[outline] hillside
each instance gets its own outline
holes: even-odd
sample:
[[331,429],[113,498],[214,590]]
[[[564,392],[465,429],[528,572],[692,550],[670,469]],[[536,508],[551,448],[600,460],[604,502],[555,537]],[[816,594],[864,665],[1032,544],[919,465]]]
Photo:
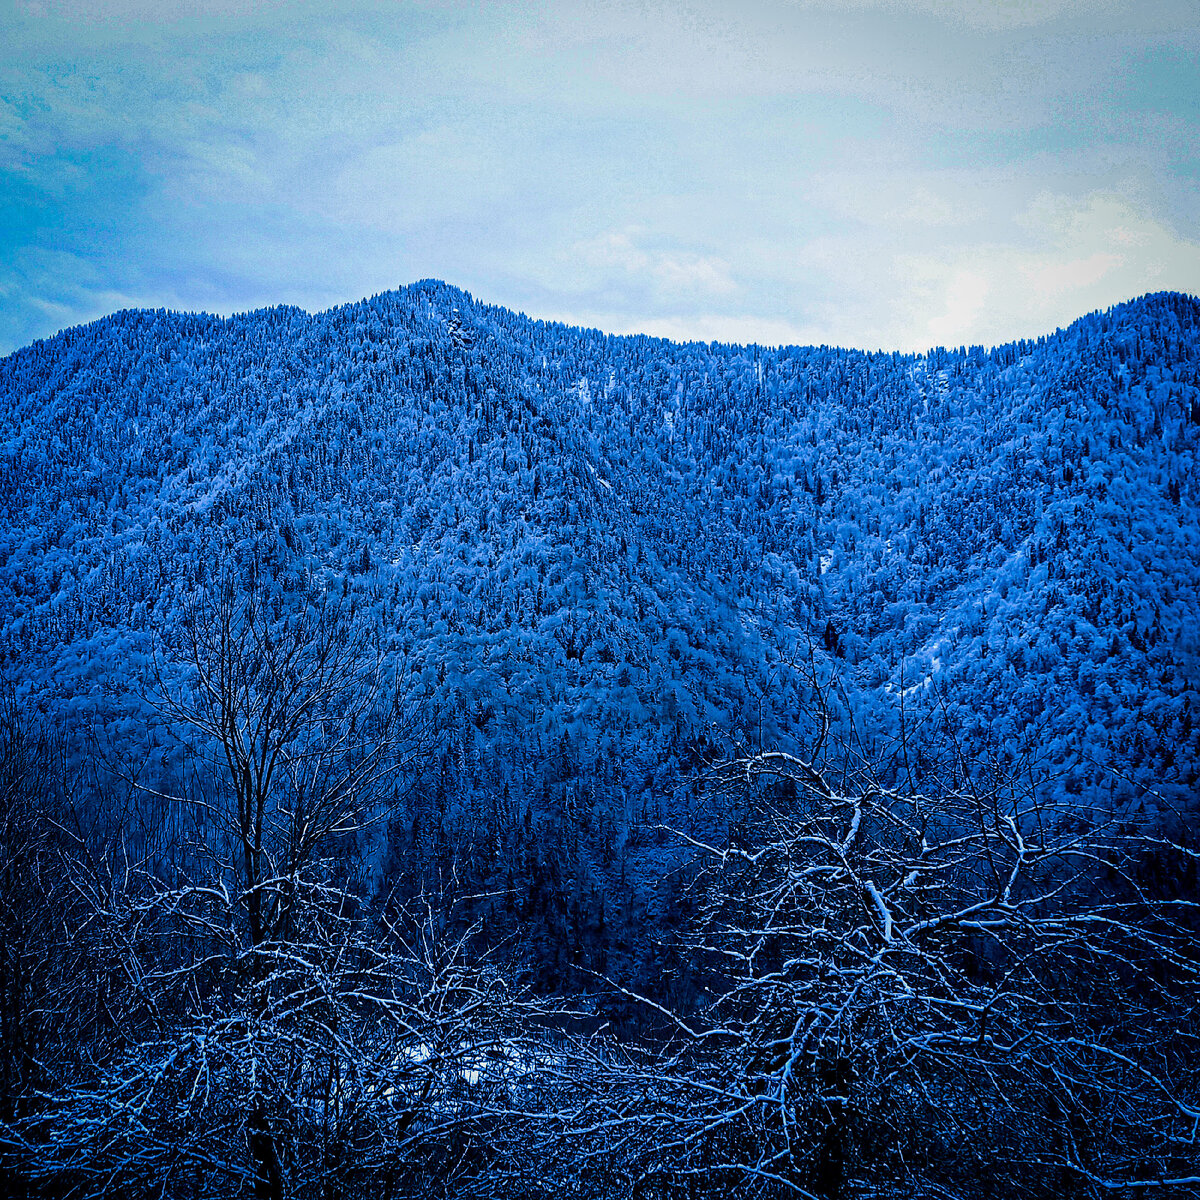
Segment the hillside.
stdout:
[[127,311],[23,349],[0,362],[0,669],[21,696],[73,731],[106,724],[115,738],[146,738],[143,667],[156,644],[170,645],[189,598],[224,574],[289,604],[325,592],[346,598],[445,713],[441,749],[410,812],[393,827],[393,855],[455,855],[487,829],[507,853],[470,861],[485,880],[519,861],[531,879],[526,915],[586,943],[619,896],[629,922],[650,894],[617,886],[660,853],[649,828],[659,820],[711,822],[691,787],[699,761],[723,739],[746,736],[786,747],[804,739],[805,661],[839,680],[867,748],[894,763],[902,727],[917,776],[947,749],[950,728],[966,758],[1034,756],[1050,787],[1132,815],[1194,806],[1200,743],[1200,301],[1180,294],[1148,295],[1031,342],[912,355],[670,342],[536,322],[432,281],[316,315],[283,307],[227,318]]

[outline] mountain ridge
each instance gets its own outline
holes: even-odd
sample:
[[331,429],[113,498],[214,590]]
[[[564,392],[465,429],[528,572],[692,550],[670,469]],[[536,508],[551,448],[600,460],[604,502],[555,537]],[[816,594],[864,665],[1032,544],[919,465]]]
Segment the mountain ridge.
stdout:
[[478,300],[470,291],[431,276],[359,299],[312,311],[298,305],[282,303],[233,312],[225,316],[202,309],[178,309],[129,306],[35,339],[0,356],[0,363],[69,335],[79,334],[123,317],[166,316],[221,323],[249,320],[268,314],[295,314],[312,321],[346,312],[418,289],[460,301],[469,307],[502,312],[536,326],[614,339],[640,339],[681,347],[715,347],[770,350],[803,349],[857,353],[869,356],[898,356],[906,358],[926,358],[939,352],[978,350],[987,355],[1014,348],[1035,347],[1068,332],[1081,322],[1118,315],[1129,307],[1164,299],[1176,299],[1194,304],[1200,303],[1199,294],[1174,290],[1162,290],[1140,294],[1102,309],[1095,309],[1048,333],[1014,338],[990,345],[932,345],[922,351],[901,351],[827,343],[730,342],[717,339],[674,339],[644,332],[612,333],[590,326],[550,318],[532,317],[520,310]]

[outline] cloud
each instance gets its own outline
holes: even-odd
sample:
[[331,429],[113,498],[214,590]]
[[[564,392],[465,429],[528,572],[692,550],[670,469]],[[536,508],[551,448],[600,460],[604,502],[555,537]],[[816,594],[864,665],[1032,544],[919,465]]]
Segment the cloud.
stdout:
[[980,172],[920,170],[883,163],[816,172],[806,187],[806,195],[809,201],[835,214],[839,220],[854,222],[870,228],[904,229],[913,227],[950,230],[974,227],[991,216],[993,207],[986,199],[1003,182],[993,177],[982,186]]
[[[1085,20],[1099,27],[1113,24],[1150,30],[1169,24],[1177,6],[1144,0],[1133,13],[1125,0],[840,0],[845,6],[900,16],[923,15],[987,30],[1023,29],[1068,20]],[[814,7],[826,7],[821,2],[814,0]]]
[[105,296],[228,311],[282,300],[315,309],[426,276],[446,277],[489,300],[554,318],[575,314],[617,330],[913,347],[933,341],[1003,341],[1154,286],[1198,287],[1192,231],[1200,224],[1200,168],[1192,64],[1200,43],[1187,0],[1147,0],[1135,8],[1107,0],[851,0],[507,3],[271,2],[168,0],[26,0],[0,17],[0,195],[8,210],[0,238],[0,349],[95,311]]
[[1188,238],[1118,194],[1098,193],[1082,198],[1046,194],[1036,197],[1015,224],[1026,235],[1019,240],[985,242],[897,254],[880,262],[869,277],[874,286],[901,290],[906,300],[894,308],[888,319],[874,321],[875,339],[886,348],[924,349],[937,344],[994,344],[1021,336],[1035,336],[1065,325],[1083,314],[1153,290],[1196,290],[1200,279],[1200,240]]
[[588,328],[597,328],[611,334],[643,334],[682,342],[697,341],[769,346],[814,344],[822,341],[819,329],[775,318],[751,316],[731,316],[720,313],[689,314],[685,317],[657,317],[631,322],[625,313],[585,309],[535,315]]
[[602,291],[628,289],[631,285],[647,292],[657,306],[694,308],[707,302],[733,294],[738,289],[728,273],[728,266],[720,257],[649,244],[644,230],[633,228],[608,232],[572,244],[567,254],[576,272],[577,285],[584,289]]

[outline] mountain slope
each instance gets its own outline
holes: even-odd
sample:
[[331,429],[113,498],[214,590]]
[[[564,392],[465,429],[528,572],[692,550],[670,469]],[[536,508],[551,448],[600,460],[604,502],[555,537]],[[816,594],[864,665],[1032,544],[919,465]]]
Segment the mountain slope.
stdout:
[[614,883],[630,855],[659,853],[646,829],[660,818],[685,819],[698,755],[717,738],[743,734],[786,745],[803,736],[804,660],[841,679],[864,737],[886,758],[901,731],[954,729],[967,756],[1038,754],[1058,787],[1128,811],[1193,804],[1200,751],[1200,303],[1187,295],[1157,294],[1093,315],[1036,342],[905,355],[813,348],[680,344],[538,323],[431,281],[313,316],[285,307],[228,318],[127,311],[21,350],[0,362],[0,665],[18,691],[75,729],[100,719],[138,738],[142,662],[177,627],[189,598],[224,573],[290,604],[326,591],[356,606],[447,712],[447,737],[408,839],[454,839],[502,823],[517,846],[536,842],[544,871],[560,846],[584,908]]

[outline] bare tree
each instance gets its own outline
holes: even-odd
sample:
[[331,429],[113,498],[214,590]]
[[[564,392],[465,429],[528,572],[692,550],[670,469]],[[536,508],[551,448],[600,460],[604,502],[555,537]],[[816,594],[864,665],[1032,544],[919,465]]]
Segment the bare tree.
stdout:
[[22,1180],[68,1195],[447,1196],[1005,1196],[1200,1195],[1200,1010],[1196,854],[1151,829],[1116,828],[1016,767],[952,760],[947,778],[913,786],[905,769],[878,773],[833,736],[829,695],[819,694],[810,756],[741,748],[711,773],[713,786],[753,815],[723,847],[693,840],[697,919],[685,946],[703,998],[686,1013],[646,1002],[647,1038],[635,1046],[603,1034],[568,1036],[569,1018],[472,953],[472,930],[455,929],[446,896],[403,907],[369,904],[357,883],[360,843],[420,761],[432,727],[404,701],[362,627],[337,612],[269,615],[262,602],[225,596],[191,614],[174,667],[160,663],[154,696],[160,714],[188,737],[189,759],[175,804],[192,822],[172,857],[127,854],[117,821],[102,847],[58,820],[56,840],[30,839],[18,820],[12,843],[57,854],[61,902],[44,944],[63,953],[45,1005],[62,1027],[56,1046],[40,1053],[35,1101],[0,1120],[0,1152]]
[[[22,1179],[47,1190],[84,1197],[109,1195],[406,1196],[525,1194],[534,1146],[563,1146],[564,1122],[545,1105],[562,1056],[544,1048],[558,1015],[471,951],[477,930],[455,928],[452,894],[405,907],[370,903],[360,877],[364,842],[423,759],[433,727],[426,713],[407,705],[361,626],[332,610],[271,618],[263,604],[226,594],[191,613],[175,659],[158,663],[151,699],[189,748],[180,789],[172,798],[149,791],[149,771],[126,771],[126,787],[187,814],[170,851],[141,835],[126,840],[112,821],[103,844],[74,833],[64,838],[56,870],[72,905],[61,943],[71,966],[53,1000],[60,1029],[57,1069],[30,1109],[2,1123],[0,1150]],[[93,1020],[72,1021],[73,986],[102,1007]]]
[[721,848],[693,842],[704,863],[704,918],[691,947],[708,989],[701,1011],[674,1017],[677,1049],[659,1090],[662,1137],[645,1176],[725,1193],[837,1196],[882,1194],[1055,1196],[1137,1192],[1200,1194],[1200,1090],[1197,1085],[1198,907],[1193,891],[1157,880],[1151,863],[1170,859],[1186,873],[1190,851],[1072,808],[1017,768],[973,771],[956,762],[955,779],[922,792],[886,785],[862,763],[835,779],[817,762],[770,750],[738,753],[714,773],[720,788],[750,793],[760,818],[741,841]]
[[228,865],[236,874],[244,896],[246,935],[254,946],[286,935],[292,911],[292,882],[337,842],[351,839],[385,815],[397,781],[421,766],[433,733],[428,712],[407,693],[404,679],[388,670],[365,625],[328,602],[271,618],[267,601],[257,596],[241,599],[227,587],[216,602],[201,601],[192,607],[183,626],[181,654],[189,686],[173,685],[160,665],[154,672],[153,702],[177,733],[191,733],[201,769],[192,771],[186,803],[237,858]]
[[[178,888],[180,916],[220,937],[225,963],[233,962],[246,994],[248,1030],[289,1027],[278,1018],[283,1011],[309,1012],[295,1000],[345,949],[344,939],[330,935],[354,898],[330,887],[332,853],[385,813],[397,783],[427,752],[425,718],[386,669],[364,626],[329,603],[272,616],[267,599],[255,594],[242,598],[227,586],[215,601],[197,603],[184,622],[182,650],[190,687],[170,688],[160,668],[155,675],[159,711],[179,731],[191,730],[201,770],[190,772],[186,802],[198,817],[194,858],[208,889]],[[254,1163],[257,1196],[280,1197],[284,1186],[276,1115],[271,1109],[293,1080],[277,1079],[272,1101],[267,1082],[250,1090],[246,1112],[248,1142]]]
[[82,1038],[78,1078],[66,1080],[11,1136],[14,1152],[35,1172],[99,1191],[119,1184],[131,1191],[193,1172],[234,1189],[244,1177],[261,1197],[282,1197],[289,1188],[289,1139],[300,1125],[307,1079],[345,1054],[351,1011],[362,1013],[374,962],[362,931],[362,897],[351,888],[355,842],[383,814],[425,750],[430,721],[386,672],[362,625],[332,606],[273,615],[261,596],[239,597],[229,588],[189,612],[174,672],[159,661],[151,698],[176,736],[187,738],[190,757],[175,805],[189,813],[191,837],[164,854],[131,859],[119,838],[100,848],[78,837],[63,855],[59,868],[80,914],[69,933],[73,955],[90,945],[93,971],[77,973],[79,983],[101,974],[114,993],[107,1019]]

